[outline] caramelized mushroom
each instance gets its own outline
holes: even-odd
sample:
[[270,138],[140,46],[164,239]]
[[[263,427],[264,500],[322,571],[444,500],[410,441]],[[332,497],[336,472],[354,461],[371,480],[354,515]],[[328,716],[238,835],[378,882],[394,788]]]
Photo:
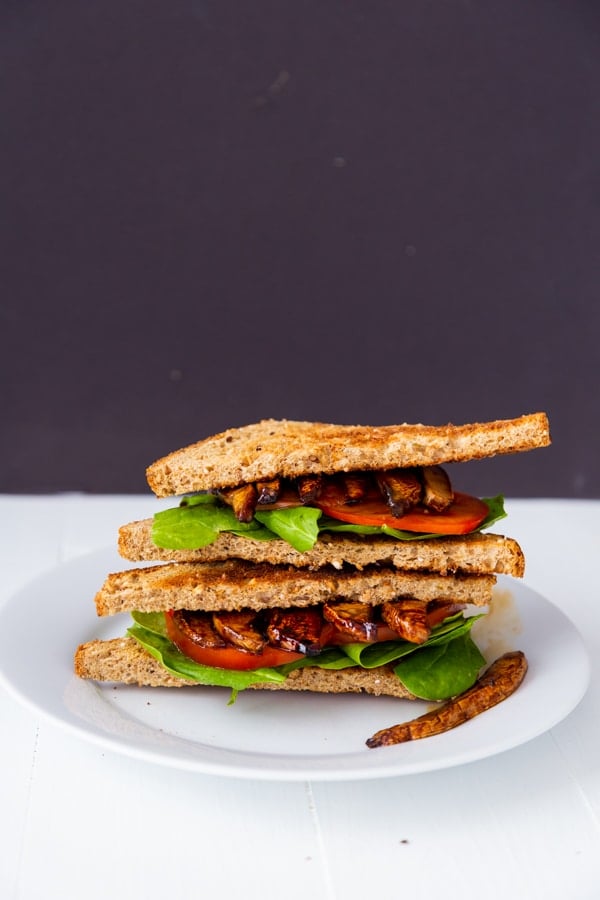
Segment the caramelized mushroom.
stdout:
[[267,641],[254,626],[257,613],[250,611],[212,613],[212,620],[214,627],[220,636],[227,642],[240,649],[253,653],[261,653]]
[[324,604],[323,609],[324,618],[333,625],[339,631],[350,636],[358,642],[366,642],[375,640],[377,632],[377,625],[375,620],[373,607],[368,603],[339,600],[330,602]]
[[449,477],[445,471],[439,466],[435,465],[423,467],[421,471],[423,483],[423,502],[425,506],[436,512],[441,512],[449,507],[453,501],[454,497]]
[[382,617],[385,623],[402,638],[416,644],[424,643],[428,639],[431,630],[428,621],[428,608],[426,602],[410,598],[405,598],[394,601],[387,602],[382,605]]
[[271,480],[258,482],[256,483],[257,497],[257,505],[273,503],[278,500],[281,490],[281,478],[276,478]]
[[306,475],[297,478],[296,486],[299,498],[302,504],[309,504],[318,498],[322,488],[323,478],[319,475]]
[[323,622],[319,609],[315,608],[299,609],[278,609],[271,611],[268,618],[267,631],[267,636],[271,644],[280,648],[310,655],[314,655],[320,651],[320,639]]
[[422,493],[422,486],[414,470],[408,469],[396,469],[396,470],[377,472],[376,477],[379,488],[391,511],[393,516],[400,517],[406,514],[409,510],[420,502]]
[[173,613],[173,620],[180,632],[196,644],[202,647],[209,648],[225,647],[227,642],[220,636],[213,626],[211,613],[178,610]]
[[239,487],[220,491],[219,495],[227,504],[231,506],[237,519],[241,522],[247,523],[251,521],[254,515],[257,498],[257,492],[254,484],[245,484]]
[[346,504],[350,505],[358,503],[366,498],[371,484],[370,480],[365,473],[346,473],[341,476]]

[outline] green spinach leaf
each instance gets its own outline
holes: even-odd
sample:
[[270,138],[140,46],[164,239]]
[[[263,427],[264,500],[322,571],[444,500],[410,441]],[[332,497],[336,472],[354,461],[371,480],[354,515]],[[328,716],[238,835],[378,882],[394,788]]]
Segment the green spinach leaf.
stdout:
[[480,670],[485,663],[485,659],[469,634],[464,634],[448,642],[431,645],[418,654],[407,656],[395,667],[394,672],[407,689],[416,696],[422,699],[437,701],[444,700],[462,693],[474,684]]
[[[252,522],[247,524],[239,522],[231,508],[220,504],[213,494],[198,494],[184,499],[179,507],[164,510],[155,514],[152,529],[152,539],[156,546],[168,549],[198,549],[214,542],[220,532],[226,531],[252,540],[268,540],[283,539],[301,553],[313,548],[321,532],[350,533],[362,535],[383,535],[391,539],[407,541],[444,539],[444,535],[415,533],[384,526],[368,526],[345,523],[322,515],[320,510],[306,506],[301,506],[278,510],[258,510]],[[489,511],[488,516],[476,531],[484,530],[506,516],[502,495],[484,499]]]

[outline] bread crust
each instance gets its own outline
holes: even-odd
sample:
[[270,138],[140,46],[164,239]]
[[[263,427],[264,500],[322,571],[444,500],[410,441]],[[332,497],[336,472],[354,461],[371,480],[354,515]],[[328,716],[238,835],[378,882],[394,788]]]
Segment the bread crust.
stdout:
[[77,649],[74,659],[74,671],[78,677],[95,680],[152,687],[178,687],[194,683],[182,677],[173,676],[132,637],[123,637],[106,640],[95,639],[80,645]]
[[[75,654],[74,666],[76,674],[84,679],[152,687],[169,687],[200,686],[195,682],[182,677],[173,676],[136,641],[130,637],[102,641],[94,640],[80,645]],[[289,675],[285,682],[250,685],[251,689],[307,691],[325,693],[363,693],[392,696],[404,699],[415,699],[394,674],[392,666],[384,666],[366,671],[356,666],[336,672],[312,667],[295,670]]]
[[149,466],[146,473],[149,487],[160,497],[233,486],[281,476],[291,478],[313,473],[331,474],[344,471],[376,470],[457,462],[544,447],[551,442],[546,414],[540,412],[518,418],[482,423],[436,426],[406,424],[381,426],[342,425],[271,419],[229,430],[170,453]]
[[378,604],[404,596],[425,601],[440,599],[477,605],[488,605],[496,579],[493,575],[457,575],[449,577],[433,573],[409,573],[386,567],[371,566],[362,571],[349,569],[341,571],[328,567],[314,571],[290,566],[274,566],[235,560],[211,563],[172,563],[109,574],[95,598],[97,613],[101,616],[136,610],[150,612],[178,609],[217,611],[244,609],[259,610],[271,607],[304,607],[322,603],[336,597]]
[[513,538],[487,533],[413,541],[402,541],[376,536],[332,534],[323,533],[311,551],[299,552],[283,540],[257,541],[228,533],[221,533],[215,542],[203,548],[192,550],[174,550],[158,548],[152,541],[152,519],[147,519],[126,524],[119,529],[118,549],[122,557],[130,561],[191,562],[213,562],[233,558],[276,565],[292,565],[296,567],[319,568],[330,565],[337,569],[351,566],[361,570],[370,565],[378,564],[408,571],[432,571],[445,575],[457,573],[500,574],[522,577],[525,569],[524,555],[518,543]]

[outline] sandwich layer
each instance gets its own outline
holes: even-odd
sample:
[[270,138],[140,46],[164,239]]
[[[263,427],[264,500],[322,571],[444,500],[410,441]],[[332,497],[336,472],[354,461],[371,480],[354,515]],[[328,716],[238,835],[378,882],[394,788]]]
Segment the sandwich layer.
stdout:
[[309,474],[377,470],[441,464],[528,450],[549,445],[550,441],[548,420],[544,413],[536,413],[514,419],[464,425],[429,426],[408,424],[380,426],[341,425],[268,419],[252,425],[231,429],[171,453],[149,466],[146,473],[149,486],[160,497],[235,486],[250,482],[268,480],[277,476],[292,478]]
[[[126,637],[104,641],[96,640],[80,645],[75,655],[75,672],[80,677],[94,680],[153,687],[171,687],[194,686],[197,682],[173,676],[132,638]],[[254,684],[246,688],[277,690],[309,691],[327,693],[363,693],[392,696],[403,699],[415,699],[394,674],[392,666],[384,666],[368,670],[356,667],[335,671],[309,667],[292,671],[285,682]]]
[[131,561],[192,562],[212,562],[235,558],[252,562],[312,568],[331,566],[339,570],[346,564],[361,570],[369,566],[377,564],[407,571],[432,571],[444,575],[457,573],[502,574],[523,577],[525,564],[523,553],[516,540],[499,535],[478,533],[462,536],[419,541],[400,541],[384,537],[332,534],[323,533],[311,551],[299,552],[282,540],[258,541],[228,533],[221,533],[215,542],[203,548],[191,550],[175,550],[158,548],[152,541],[152,519],[147,519],[123,525],[119,530],[118,550],[122,557]]
[[334,598],[343,598],[377,605],[401,597],[410,597],[422,601],[445,600],[464,604],[487,605],[491,600],[495,576],[470,574],[447,577],[434,573],[411,573],[385,567],[372,566],[364,569],[339,571],[331,567],[313,571],[292,566],[274,566],[234,560],[211,563],[171,563],[109,574],[95,599],[98,615],[103,616],[127,611],[158,612],[170,609],[225,611],[245,609],[258,610],[271,607],[303,607],[323,603]]

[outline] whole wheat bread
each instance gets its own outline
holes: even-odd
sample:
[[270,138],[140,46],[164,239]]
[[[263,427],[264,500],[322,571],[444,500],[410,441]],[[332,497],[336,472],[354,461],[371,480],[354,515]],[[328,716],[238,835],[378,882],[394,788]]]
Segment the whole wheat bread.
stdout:
[[211,563],[175,563],[127,570],[109,575],[95,597],[97,613],[101,616],[136,610],[147,612],[162,611],[173,608],[192,610],[221,611],[245,609],[259,610],[270,607],[304,607],[321,603],[336,597],[378,604],[403,596],[425,601],[439,599],[482,606],[489,604],[496,579],[494,575],[459,575],[447,577],[432,573],[409,573],[386,567],[370,566],[361,571],[351,569],[340,571],[330,567],[313,571],[290,566],[273,566],[234,560]]
[[281,476],[291,478],[313,473],[329,474],[345,471],[375,470],[456,462],[543,447],[551,443],[547,416],[541,412],[514,419],[472,424],[435,426],[405,424],[384,426],[341,425],[268,419],[255,424],[231,429],[171,453],[149,466],[146,473],[150,488],[160,497],[233,486]]
[[213,562],[233,558],[259,563],[314,568],[330,566],[340,570],[345,564],[360,569],[376,564],[409,571],[431,571],[444,575],[456,573],[501,574],[523,577],[525,564],[522,550],[514,539],[494,534],[475,534],[429,540],[399,541],[384,537],[322,533],[312,550],[298,552],[284,540],[257,541],[229,533],[221,533],[215,542],[203,548],[191,550],[174,550],[158,548],[152,541],[152,519],[147,519],[126,524],[119,529],[118,548],[122,557],[130,561],[193,562]]
[[[132,638],[126,637],[103,641],[93,640],[80,646],[75,653],[75,672],[80,677],[94,680],[153,687],[171,687],[194,686],[196,682],[173,676]],[[309,667],[292,671],[285,682],[257,684],[250,686],[256,689],[307,691],[326,693],[367,693],[375,695],[387,695],[405,699],[415,699],[394,674],[392,666],[383,666],[375,669],[367,670],[354,667],[338,671],[330,671],[313,667]]]

